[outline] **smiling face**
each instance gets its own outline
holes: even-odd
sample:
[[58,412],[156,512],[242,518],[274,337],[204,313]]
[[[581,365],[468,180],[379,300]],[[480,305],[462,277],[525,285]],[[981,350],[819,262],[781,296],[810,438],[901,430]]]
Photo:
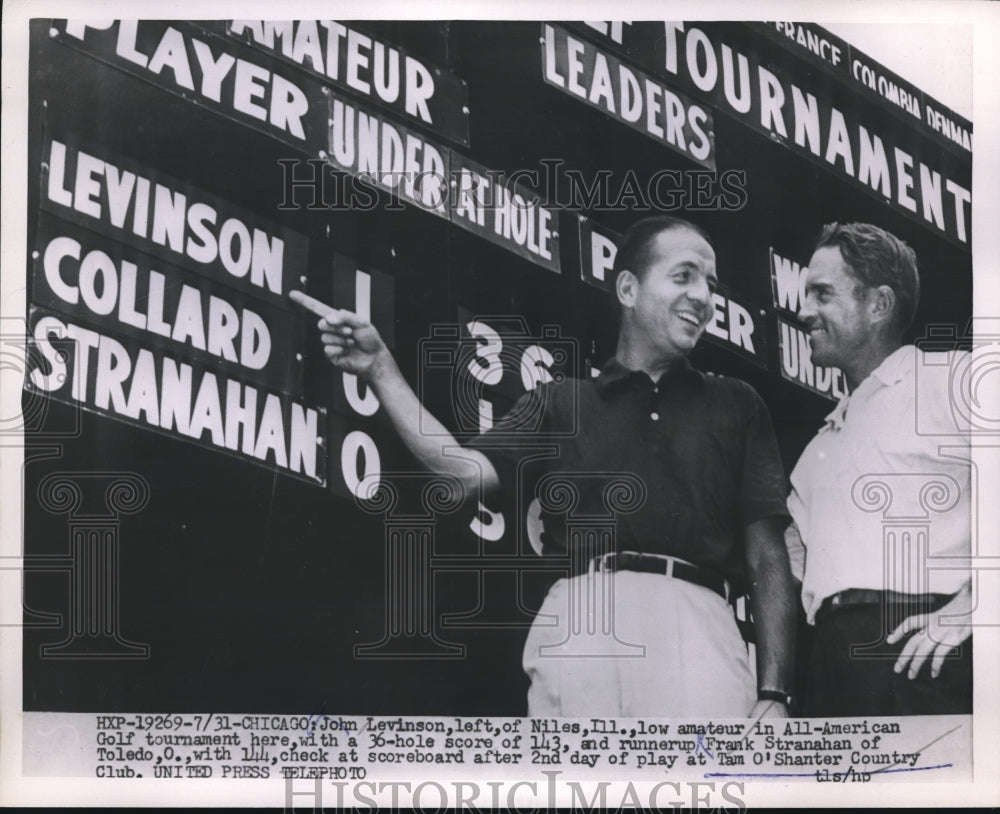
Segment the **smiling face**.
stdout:
[[625,317],[633,337],[642,342],[648,352],[660,360],[672,360],[688,354],[697,343],[714,312],[712,296],[718,282],[715,267],[715,252],[706,240],[693,230],[685,228],[671,228],[657,234],[650,244],[648,263],[644,269],[627,276],[619,287],[619,299],[625,307]]
[[858,284],[844,260],[839,248],[831,245],[817,250],[811,258],[805,284],[805,297],[798,315],[808,331],[813,365],[834,366],[844,369],[851,368],[856,360],[865,357],[872,337],[872,327],[867,298],[862,290],[859,298],[854,295]]

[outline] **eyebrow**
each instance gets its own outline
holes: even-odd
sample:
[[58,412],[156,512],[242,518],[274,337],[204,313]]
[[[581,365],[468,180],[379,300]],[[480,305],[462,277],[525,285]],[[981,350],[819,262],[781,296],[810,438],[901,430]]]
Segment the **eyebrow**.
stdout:
[[[671,271],[690,270],[698,272],[702,272],[702,265],[696,262],[689,260],[682,260],[671,268]],[[708,272],[703,272],[706,276],[710,276]],[[714,277],[714,272],[712,272],[712,273]]]
[[701,266],[697,263],[689,260],[685,260],[677,264],[671,271],[676,272],[684,270],[700,273],[711,283],[717,284],[719,280],[717,273],[713,270],[709,271],[703,271]]

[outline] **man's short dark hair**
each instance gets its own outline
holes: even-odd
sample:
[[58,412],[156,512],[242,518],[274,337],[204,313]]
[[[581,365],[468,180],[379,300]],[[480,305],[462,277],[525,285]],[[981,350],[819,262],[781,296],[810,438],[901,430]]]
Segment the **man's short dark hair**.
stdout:
[[651,257],[652,243],[661,232],[677,229],[686,229],[694,232],[700,236],[714,249],[714,245],[708,233],[702,227],[683,219],[666,215],[648,217],[640,220],[627,229],[618,246],[613,269],[615,280],[619,272],[626,269],[641,277],[648,267]]
[[893,324],[901,336],[908,329],[914,318],[920,293],[919,275],[915,253],[905,242],[888,232],[874,225],[865,223],[832,223],[824,226],[815,248],[834,247],[838,248],[853,277],[864,287],[871,289],[884,285],[892,289],[896,298],[896,305],[893,316]]

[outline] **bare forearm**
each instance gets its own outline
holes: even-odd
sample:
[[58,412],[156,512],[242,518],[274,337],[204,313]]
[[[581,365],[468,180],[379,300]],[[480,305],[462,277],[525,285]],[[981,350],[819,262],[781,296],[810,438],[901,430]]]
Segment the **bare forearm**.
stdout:
[[795,591],[779,520],[765,519],[748,527],[748,564],[752,582],[751,603],[757,637],[757,671],[759,688],[790,692],[792,687],[795,632]]
[[362,377],[368,382],[403,442],[419,461],[433,472],[458,478],[464,488],[464,497],[469,497],[494,488],[498,483],[496,471],[484,455],[476,450],[461,449],[449,431],[427,411],[404,378],[376,328],[350,311],[336,309],[301,291],[291,291],[289,298],[307,311],[319,317],[318,327],[325,357],[338,369]]
[[460,480],[468,497],[491,489],[498,485],[496,471],[485,456],[476,450],[466,448],[460,449],[458,443],[444,425],[433,416],[420,401],[399,370],[391,354],[387,352],[379,355],[366,376],[387,415],[404,444],[423,465],[433,472],[455,476]]

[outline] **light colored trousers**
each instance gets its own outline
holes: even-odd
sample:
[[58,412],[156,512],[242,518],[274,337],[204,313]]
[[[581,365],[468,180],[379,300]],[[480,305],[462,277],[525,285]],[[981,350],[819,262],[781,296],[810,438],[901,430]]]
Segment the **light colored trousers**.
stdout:
[[589,573],[554,583],[530,629],[524,651],[523,668],[531,680],[528,700],[529,716],[732,718],[747,717],[756,699],[756,682],[730,604],[709,589],[662,575],[624,571]]

